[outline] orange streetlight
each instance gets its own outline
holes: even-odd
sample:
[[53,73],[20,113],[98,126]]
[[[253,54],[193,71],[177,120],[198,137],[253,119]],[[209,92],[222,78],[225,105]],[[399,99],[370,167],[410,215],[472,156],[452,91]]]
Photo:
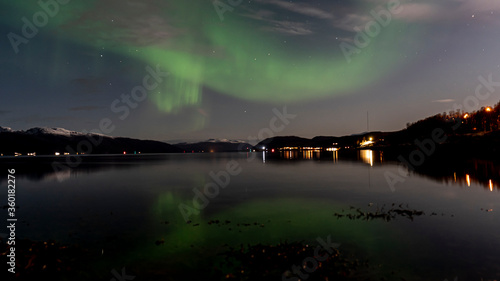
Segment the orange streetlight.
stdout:
[[486,112],[491,112],[492,110],[492,108],[490,107],[486,107],[485,111],[486,109]]

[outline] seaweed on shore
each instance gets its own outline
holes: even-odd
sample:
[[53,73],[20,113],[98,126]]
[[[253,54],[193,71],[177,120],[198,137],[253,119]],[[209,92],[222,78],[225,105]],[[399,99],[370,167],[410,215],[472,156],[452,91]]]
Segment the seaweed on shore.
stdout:
[[222,279],[229,280],[332,280],[370,280],[365,277],[369,262],[347,257],[337,249],[331,247],[326,249],[319,246],[305,244],[302,242],[295,242],[289,243],[285,242],[274,245],[265,245],[261,244],[244,246],[242,244],[240,248],[232,248],[224,254],[225,262],[222,267],[227,270],[221,270],[222,275]]
[[[66,280],[78,280],[77,276],[81,273],[85,275],[87,270],[83,267],[90,259],[90,253],[77,245],[67,246],[54,241],[33,241],[26,239],[16,239],[15,243],[12,247],[15,247],[15,273],[8,272],[3,270],[2,275],[15,276],[16,280],[36,280],[43,279]],[[8,256],[11,247],[6,242],[0,239],[0,258],[3,264],[7,264],[10,260]]]
[[[403,208],[401,203],[398,208],[394,207],[396,204],[392,204],[391,208],[389,210],[385,210],[385,204],[380,208],[378,208],[374,211],[364,211],[360,208],[356,208],[351,206],[349,212],[343,210],[339,213],[334,213],[334,216],[338,218],[345,218],[353,220],[374,220],[378,219],[383,220],[388,222],[398,217],[403,217],[413,221],[415,217],[425,215],[424,211],[417,210],[413,210],[408,208]],[[370,207],[373,205],[370,203]]]

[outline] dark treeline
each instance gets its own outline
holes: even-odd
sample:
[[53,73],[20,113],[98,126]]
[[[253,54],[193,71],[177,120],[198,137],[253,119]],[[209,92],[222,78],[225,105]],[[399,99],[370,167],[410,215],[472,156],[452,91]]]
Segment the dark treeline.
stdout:
[[482,107],[478,110],[471,112],[467,112],[460,110],[453,110],[447,113],[438,114],[413,123],[407,123],[407,129],[412,130],[420,130],[423,128],[434,128],[439,127],[447,129],[447,133],[462,134],[473,134],[495,131],[500,129],[500,101],[494,106]]

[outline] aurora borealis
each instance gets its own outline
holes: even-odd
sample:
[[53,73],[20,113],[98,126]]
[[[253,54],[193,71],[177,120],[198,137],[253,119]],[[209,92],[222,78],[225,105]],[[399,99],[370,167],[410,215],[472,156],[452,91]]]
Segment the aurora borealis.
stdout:
[[[429,1],[289,1],[277,0],[238,1],[180,0],[120,1],[116,0],[70,1],[43,0],[1,3],[2,56],[0,117],[4,126],[22,129],[38,126],[63,127],[74,130],[90,130],[97,127],[102,117],[116,120],[115,135],[162,140],[201,140],[211,138],[245,139],[267,125],[274,108],[288,107],[288,111],[299,116],[281,133],[305,136],[353,134],[366,130],[366,112],[370,112],[370,130],[398,130],[410,121],[453,109],[453,102],[459,103],[474,92],[478,76],[491,74],[500,81],[500,59],[496,53],[499,47],[500,4],[493,0],[465,1],[461,0]],[[147,98],[134,106],[126,120],[120,120],[109,105],[143,83],[146,66],[162,68],[169,76],[148,92]],[[496,102],[500,99],[496,92],[484,105]],[[27,26],[27,21],[35,27],[36,33]]]

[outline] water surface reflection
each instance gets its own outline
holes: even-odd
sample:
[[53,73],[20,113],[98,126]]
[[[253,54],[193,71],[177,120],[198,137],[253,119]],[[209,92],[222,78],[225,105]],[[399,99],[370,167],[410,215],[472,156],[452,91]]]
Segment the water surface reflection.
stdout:
[[[405,166],[402,168],[411,175],[417,175],[427,177],[434,180],[448,184],[465,185],[470,187],[473,182],[480,185],[491,191],[498,191],[500,182],[500,163],[490,160],[467,158],[462,158],[455,156],[435,157],[428,160],[424,164],[413,169],[409,169]],[[296,161],[307,160],[335,163],[357,162],[369,165],[370,167],[377,166],[398,164],[402,166],[396,158],[386,158],[383,151],[366,150],[362,150],[344,151],[340,150],[329,152],[314,150],[284,150],[277,152],[266,152],[262,157],[269,162],[280,163],[280,160],[292,160]]]
[[[105,277],[112,268],[131,267],[144,279],[188,277],[201,268],[214,268],[212,262],[220,261],[220,255],[228,246],[237,247],[242,244],[275,244],[285,241],[299,241],[314,242],[317,237],[332,237],[348,253],[375,261],[380,275],[403,277],[407,280],[443,280],[448,276],[459,276],[464,280],[495,276],[500,271],[497,260],[500,249],[500,227],[499,223],[500,193],[491,191],[498,191],[498,166],[493,162],[481,160],[432,159],[434,167],[426,166],[414,171],[393,191],[389,188],[384,173],[398,173],[403,169],[381,152],[368,150],[320,152],[312,150],[241,154],[229,153],[142,155],[137,157],[107,156],[87,156],[79,166],[65,171],[61,182],[52,168],[53,158],[12,159],[0,158],[2,168],[15,168],[21,177],[17,180],[20,223],[17,229],[18,237],[41,241],[52,239],[70,244],[77,243],[99,254],[89,266]],[[202,192],[204,187],[215,182],[211,173],[225,171],[227,163],[235,160],[243,172],[230,178],[227,187],[221,188],[217,194],[206,198],[206,207],[195,210],[187,224],[179,209],[180,203],[195,208],[194,200],[203,203],[195,191]],[[361,219],[368,217],[377,217],[379,213],[395,208],[392,212],[405,212],[404,208],[413,209],[422,214],[412,220],[396,217],[390,221]],[[349,216],[334,216],[354,212]]]

